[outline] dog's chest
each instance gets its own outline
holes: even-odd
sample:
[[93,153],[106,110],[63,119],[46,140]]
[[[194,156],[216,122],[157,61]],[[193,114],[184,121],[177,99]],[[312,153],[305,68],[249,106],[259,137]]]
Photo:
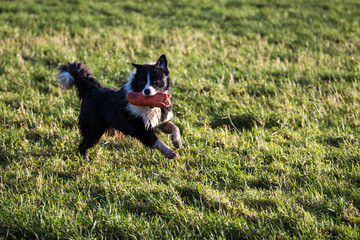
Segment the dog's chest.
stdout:
[[160,108],[154,107],[156,108],[152,108],[144,106],[137,106],[130,104],[128,104],[127,109],[132,115],[137,117],[141,117],[144,123],[145,129],[150,129],[158,127],[159,125],[168,121],[172,119],[173,115],[171,111],[164,111],[162,112]]

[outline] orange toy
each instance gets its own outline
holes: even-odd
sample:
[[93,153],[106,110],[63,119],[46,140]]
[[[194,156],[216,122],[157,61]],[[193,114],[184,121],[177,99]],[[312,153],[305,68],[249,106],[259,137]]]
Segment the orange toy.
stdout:
[[170,106],[171,105],[170,100],[170,94],[164,93],[158,93],[153,96],[145,96],[140,92],[130,92],[127,94],[127,98],[128,102],[134,105],[141,106],[157,107],[162,108],[166,108]]

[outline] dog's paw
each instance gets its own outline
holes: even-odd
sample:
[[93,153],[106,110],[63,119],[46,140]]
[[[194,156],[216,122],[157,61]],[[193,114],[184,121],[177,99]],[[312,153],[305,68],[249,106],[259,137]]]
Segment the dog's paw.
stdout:
[[178,156],[177,152],[172,149],[168,149],[170,150],[166,151],[166,153],[164,153],[167,158],[172,159],[176,158]]
[[155,148],[161,151],[167,158],[172,159],[176,158],[177,156],[177,155],[176,151],[175,151],[169,147],[161,141],[159,139],[155,142],[154,147]]
[[177,148],[179,148],[183,145],[182,144],[181,138],[179,134],[173,134],[172,137],[172,141],[173,145]]
[[93,161],[92,160],[87,154],[83,157],[84,161],[89,162]]

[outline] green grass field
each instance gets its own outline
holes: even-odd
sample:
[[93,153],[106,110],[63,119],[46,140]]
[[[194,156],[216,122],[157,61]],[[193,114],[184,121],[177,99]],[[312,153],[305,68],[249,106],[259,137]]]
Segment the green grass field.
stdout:
[[[0,238],[9,239],[286,239],[360,239],[360,217],[360,2],[355,0],[331,1],[202,0],[152,1],[133,0],[103,2],[42,0],[0,1]],[[102,84],[113,87],[119,87],[133,68],[131,62],[140,63],[155,61],[163,52],[167,55],[173,83],[174,121],[180,128],[184,144],[175,160],[167,160],[159,152],[144,148],[137,140],[122,136],[103,136],[101,143],[89,151],[92,162],[85,162],[77,152],[80,136],[76,123],[81,105],[74,90],[64,91],[56,84],[57,65],[69,61],[84,61]],[[171,146],[170,136],[159,132],[159,137]]]

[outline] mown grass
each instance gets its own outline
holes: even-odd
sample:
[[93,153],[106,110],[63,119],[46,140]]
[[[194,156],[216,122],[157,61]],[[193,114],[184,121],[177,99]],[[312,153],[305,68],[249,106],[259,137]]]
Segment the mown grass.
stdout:
[[[0,1],[0,235],[4,238],[56,238],[89,239],[98,238],[145,239],[250,239],[329,238],[356,239],[360,237],[360,152],[359,147],[360,107],[360,56],[360,4],[356,1],[213,1],[107,1],[102,3],[86,1]],[[141,63],[155,60],[162,52],[167,55],[174,84],[174,121],[181,129],[184,144],[177,160],[167,160],[158,152],[145,149],[138,141],[120,135],[116,137],[104,136],[101,143],[90,151],[93,161],[87,163],[76,153],[80,138],[76,124],[80,105],[74,91],[61,91],[54,78],[58,64],[68,61],[85,61],[98,79],[107,86],[118,87],[131,69],[131,62]],[[168,145],[172,144],[168,135],[158,134]]]

